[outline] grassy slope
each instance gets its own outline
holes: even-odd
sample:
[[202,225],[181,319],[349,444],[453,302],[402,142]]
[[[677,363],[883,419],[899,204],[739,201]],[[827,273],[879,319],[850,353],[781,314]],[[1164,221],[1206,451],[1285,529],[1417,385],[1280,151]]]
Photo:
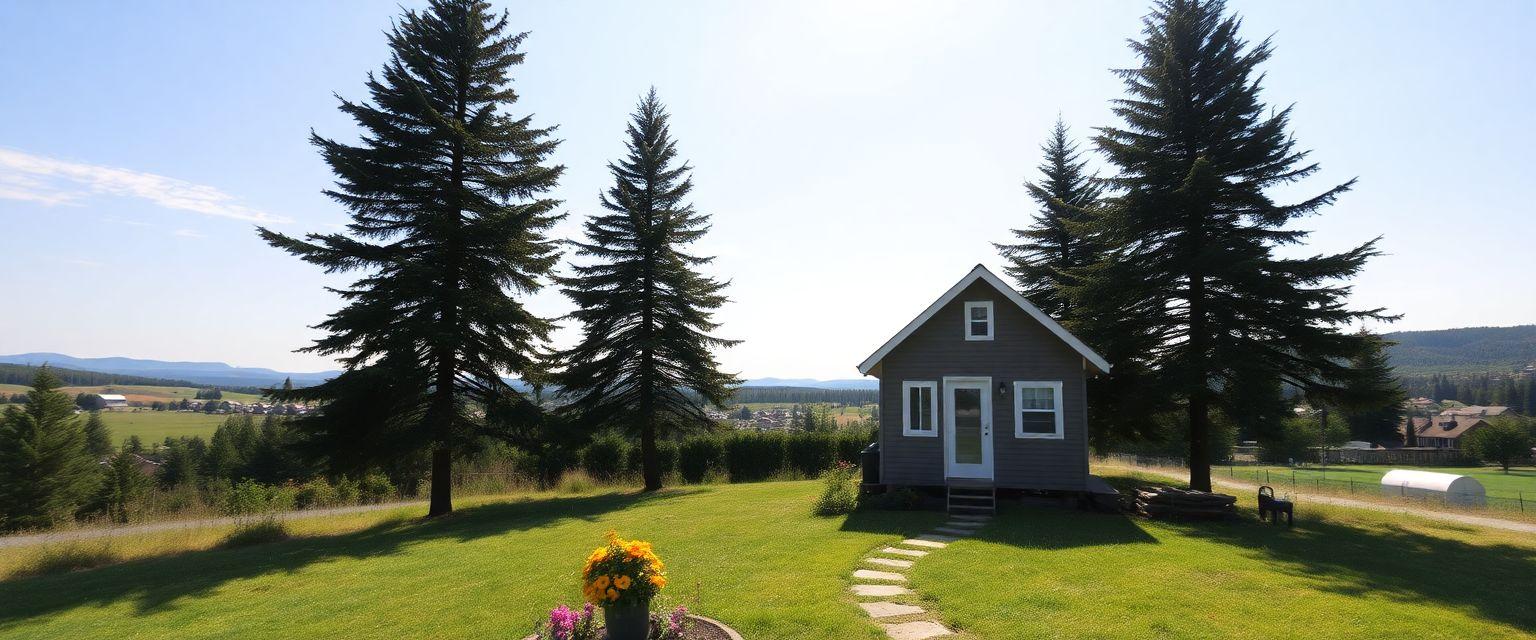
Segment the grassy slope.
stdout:
[[1253,482],[1256,476],[1261,483],[1264,479],[1264,471],[1269,471],[1269,481],[1279,487],[1290,484],[1293,472],[1297,483],[1304,483],[1320,478],[1329,481],[1354,481],[1360,491],[1377,490],[1382,476],[1389,470],[1403,468],[1471,476],[1481,482],[1490,496],[1514,497],[1523,490],[1527,498],[1536,500],[1536,467],[1515,467],[1506,475],[1499,467],[1402,467],[1387,465],[1356,465],[1342,466],[1330,465],[1326,469],[1317,467],[1300,468],[1253,466],[1213,469],[1213,473]]
[[858,517],[858,530],[842,531],[843,519],[811,517],[809,511],[820,486],[813,481],[682,488],[651,496],[612,494],[491,503],[463,510],[449,519],[432,522],[388,519],[360,531],[327,538],[302,539],[235,550],[198,551],[67,574],[0,582],[0,635],[9,638],[225,638],[229,637],[464,638],[518,638],[550,605],[579,599],[577,578],[581,562],[608,529],[654,541],[674,581],[668,592],[676,599],[701,595],[698,610],[725,620],[751,638],[806,639],[881,637],[846,595],[846,577],[869,548],[930,527],[941,514],[890,512]]
[[1517,535],[1397,515],[1315,506],[1301,509],[1294,529],[1256,524],[1250,511],[1241,522],[1178,524],[1046,508],[1006,511],[973,539],[963,540],[917,564],[912,573],[913,586],[956,625],[983,638],[1275,638],[1280,637],[1379,638],[1388,632],[1398,638],[1529,638],[1536,625],[1536,607],[1524,587],[1536,573],[1536,541]]

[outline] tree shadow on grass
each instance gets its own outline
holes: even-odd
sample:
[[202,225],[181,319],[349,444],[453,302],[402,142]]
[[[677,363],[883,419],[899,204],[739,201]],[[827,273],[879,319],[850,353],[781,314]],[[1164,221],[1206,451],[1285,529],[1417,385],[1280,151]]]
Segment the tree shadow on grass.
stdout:
[[[1317,590],[1345,595],[1382,597],[1410,603],[1430,602],[1474,612],[1482,618],[1526,630],[1536,628],[1536,604],[1526,587],[1536,575],[1536,547],[1501,544],[1473,544],[1456,538],[1479,530],[1459,523],[1428,521],[1416,526],[1438,531],[1432,535],[1388,521],[1361,525],[1326,519],[1301,512],[1293,529],[1259,522],[1249,495],[1240,496],[1240,520],[1224,522],[1164,522],[1167,526],[1186,536],[1231,545],[1233,551],[1271,564],[1279,571],[1308,581]],[[1105,477],[1120,490],[1154,483],[1123,476]],[[1182,483],[1159,482],[1184,487]]]
[[105,606],[132,600],[139,616],[165,610],[182,598],[206,596],[228,582],[278,573],[294,573],[316,563],[339,559],[364,559],[393,555],[416,543],[447,539],[463,542],[550,526],[568,518],[592,520],[604,514],[668,500],[705,490],[699,489],[671,489],[659,492],[608,494],[495,503],[462,509],[449,516],[433,520],[407,519],[388,521],[353,533],[297,539],[236,549],[198,551],[132,561],[93,570],[0,582],[0,631],[9,623],[48,615],[82,606]]
[[1317,590],[1353,596],[1375,596],[1411,603],[1431,602],[1476,613],[1479,617],[1527,630],[1536,628],[1536,606],[1527,588],[1536,572],[1536,549],[1506,544],[1472,544],[1441,535],[1429,535],[1390,523],[1362,526],[1324,520],[1299,520],[1293,530],[1257,523],[1250,511],[1241,522],[1201,524],[1170,524],[1185,535],[1234,546],[1233,552],[1271,563],[1280,571],[1307,581]]

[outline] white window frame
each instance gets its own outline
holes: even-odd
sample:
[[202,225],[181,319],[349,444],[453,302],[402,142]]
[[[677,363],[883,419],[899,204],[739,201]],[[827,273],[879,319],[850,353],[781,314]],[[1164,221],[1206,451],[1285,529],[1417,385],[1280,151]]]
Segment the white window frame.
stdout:
[[[903,436],[920,437],[937,437],[939,432],[938,381],[903,381],[902,386],[902,392],[901,399]],[[912,413],[912,408],[910,404],[910,391],[915,388],[927,388],[930,393],[930,429],[915,429],[911,423]]]
[[[1022,439],[1064,439],[1063,383],[1059,381],[1014,381],[1013,386],[1014,401],[1013,401],[1015,429],[1015,437]],[[1023,427],[1022,414],[1024,410],[1022,389],[1049,388],[1053,391],[1053,409],[1048,412],[1054,414],[1055,433],[1044,433],[1024,432]],[[1046,413],[1046,410],[1030,409],[1035,413]]]
[[[990,341],[994,339],[995,329],[995,319],[993,301],[969,301],[964,303],[963,320],[964,318],[963,334],[966,341]],[[983,336],[976,336],[971,334],[971,312],[972,308],[984,308],[986,312],[987,333]]]

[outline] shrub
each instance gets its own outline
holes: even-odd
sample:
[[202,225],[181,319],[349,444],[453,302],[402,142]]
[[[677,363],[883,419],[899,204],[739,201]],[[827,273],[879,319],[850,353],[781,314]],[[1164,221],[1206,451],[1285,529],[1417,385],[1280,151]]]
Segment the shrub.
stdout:
[[598,487],[598,483],[582,469],[572,469],[563,473],[555,485],[556,491],[563,493],[576,494],[592,492]]
[[924,498],[921,494],[909,487],[894,487],[887,492],[863,497],[859,501],[861,505],[867,505],[872,508],[887,510],[917,510],[923,506]]
[[709,435],[687,438],[678,446],[678,471],[684,481],[690,483],[700,483],[705,481],[713,471],[724,469],[724,446],[721,437]]
[[858,496],[855,479],[858,467],[840,462],[822,477],[825,484],[824,491],[816,503],[815,514],[820,515],[839,515],[851,513],[857,506]]
[[855,428],[838,432],[836,436],[836,461],[846,462],[858,466],[861,462],[861,453],[869,444],[876,441],[877,435],[876,430],[871,428]]
[[737,432],[727,439],[725,445],[725,463],[732,482],[748,482],[768,479],[784,469],[786,437],[780,432]]
[[[658,440],[656,446],[661,475],[665,477],[677,470],[679,446],[676,442],[668,440]],[[637,443],[631,443],[627,450],[624,468],[629,473],[637,476],[643,474],[643,452],[641,446]]]
[[788,436],[785,446],[786,461],[791,469],[806,477],[815,477],[832,467],[837,460],[837,439],[833,434],[821,432],[799,432]]
[[259,513],[267,510],[269,503],[269,489],[257,482],[247,479],[233,486],[224,497],[222,511],[228,515],[243,515]]
[[582,453],[582,466],[589,475],[600,481],[610,481],[622,474],[629,445],[623,438],[615,434],[606,434],[593,440]]
[[359,484],[359,502],[365,504],[378,504],[396,496],[396,489],[387,476],[378,472],[370,472],[362,478]]
[[276,519],[274,515],[270,514],[262,518],[240,521],[235,528],[218,546],[225,548],[236,548],[285,540],[291,537],[284,523]]
[[323,478],[314,478],[304,483],[298,487],[294,498],[294,505],[300,509],[306,509],[332,506],[339,503],[338,490]]
[[335,501],[339,504],[358,504],[360,497],[360,485],[357,480],[346,476],[344,476],[338,479],[334,487],[335,493]]

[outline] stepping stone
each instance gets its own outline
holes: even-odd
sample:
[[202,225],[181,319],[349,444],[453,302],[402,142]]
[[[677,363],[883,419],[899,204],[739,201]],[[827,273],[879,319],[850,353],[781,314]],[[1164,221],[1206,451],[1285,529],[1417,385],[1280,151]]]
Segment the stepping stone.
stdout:
[[889,637],[893,640],[919,640],[953,634],[950,630],[935,622],[929,621],[916,621],[897,624],[883,625]]
[[977,529],[985,525],[985,522],[967,521],[951,521],[944,524],[943,526],[952,528]]
[[947,546],[946,542],[930,539],[932,536],[922,536],[924,537],[903,540],[901,544],[918,547],[934,549],[939,549]]
[[935,529],[936,532],[952,536],[968,536],[974,534],[976,531],[969,529],[959,529],[947,527],[940,527]]
[[921,535],[916,539],[923,540],[932,542],[949,543],[957,541],[958,537],[934,533],[930,533],[928,534]]
[[856,596],[879,597],[888,597],[902,595],[911,595],[912,591],[904,587],[898,585],[872,584],[851,585],[851,590]]
[[914,562],[907,560],[903,560],[875,557],[864,559],[869,563],[887,567],[902,569],[912,568]]
[[858,569],[853,572],[853,577],[857,579],[868,580],[883,580],[899,582],[904,582],[908,579],[903,575],[897,573],[864,569]]
[[990,520],[990,516],[980,515],[958,514],[951,514],[951,519],[958,521],[969,521],[973,522],[984,523]]
[[879,551],[881,553],[919,558],[928,554],[927,551],[900,548],[887,546]]
[[864,609],[872,618],[882,618],[925,613],[921,607],[884,601],[859,603],[860,607]]

